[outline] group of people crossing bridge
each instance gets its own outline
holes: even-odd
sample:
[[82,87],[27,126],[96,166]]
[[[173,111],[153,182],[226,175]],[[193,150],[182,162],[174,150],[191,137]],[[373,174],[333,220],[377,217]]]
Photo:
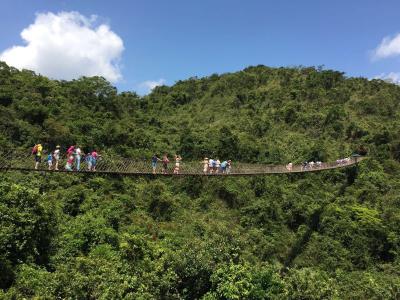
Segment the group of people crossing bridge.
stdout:
[[[91,151],[85,154],[78,145],[71,145],[66,152],[66,163],[63,169],[70,171],[81,171],[81,163],[82,161],[86,162],[88,172],[89,171],[96,171],[97,160],[101,157],[96,150]],[[47,165],[48,170],[53,170],[58,171],[60,167],[60,162],[62,157],[61,148],[58,144],[55,149],[49,152],[45,157],[45,161]],[[35,145],[32,149],[32,154],[34,155],[35,163],[34,168],[37,170],[43,158],[45,152],[41,143]]]
[[[254,164],[235,162],[233,171],[232,159],[223,160],[205,157],[202,161],[186,161],[182,165],[183,157],[176,153],[170,160],[167,153],[161,156],[154,154],[151,159],[137,160],[127,159],[113,155],[108,155],[102,156],[94,149],[86,153],[77,145],[73,145],[62,151],[59,145],[55,147],[52,151],[46,151],[43,146],[39,143],[32,148],[32,152],[35,161],[34,166],[35,170],[74,172],[94,172],[128,174],[168,174],[173,175],[177,174],[188,175],[244,175],[274,173],[285,173],[313,171],[343,167],[357,163],[357,157],[348,157],[343,159],[339,159],[331,163],[326,163],[319,161],[308,161],[295,165],[291,162],[285,165],[276,165]],[[19,155],[13,155],[13,158],[7,163],[7,167],[1,167],[0,161],[0,169],[13,169],[26,170],[33,169],[28,167],[29,163],[25,157],[15,158]],[[43,164],[47,165],[44,169]]]

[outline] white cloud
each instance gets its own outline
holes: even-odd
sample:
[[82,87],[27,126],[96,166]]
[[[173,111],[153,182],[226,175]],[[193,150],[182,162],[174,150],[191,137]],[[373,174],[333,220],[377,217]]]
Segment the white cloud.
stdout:
[[393,37],[385,37],[378,46],[373,52],[373,58],[376,59],[380,59],[400,55],[400,33]]
[[160,80],[150,81],[152,80],[145,81],[139,84],[139,86],[138,86],[140,91],[139,92],[143,94],[147,94],[156,87],[159,86],[163,85],[167,82],[166,81],[165,79],[158,79]]
[[82,76],[102,76],[114,83],[122,78],[118,64],[124,48],[122,39],[110,29],[109,25],[103,24],[95,27],[96,16],[86,17],[76,12],[61,12],[56,14],[50,12],[37,14],[35,21],[21,32],[21,36],[26,45],[22,46],[14,46],[0,53],[0,59],[13,66],[20,69],[24,68],[32,70],[55,79],[64,79],[68,80]]
[[400,84],[400,73],[392,72],[388,73],[382,73],[379,75],[374,77],[374,79],[379,79],[390,82],[391,83]]

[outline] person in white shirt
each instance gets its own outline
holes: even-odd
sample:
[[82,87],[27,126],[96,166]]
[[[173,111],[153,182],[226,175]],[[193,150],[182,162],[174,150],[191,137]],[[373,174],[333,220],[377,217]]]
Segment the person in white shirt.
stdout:
[[176,164],[175,162],[174,174],[179,174],[180,170],[180,163],[182,159],[183,158],[179,155],[175,154],[175,160]]
[[230,174],[231,172],[232,163],[231,160],[228,160],[226,170],[226,174]]
[[214,161],[213,159],[209,159],[209,171],[211,175],[213,173],[213,169]]
[[215,162],[215,173],[219,173],[219,171],[221,164],[220,160],[217,158],[217,160]]
[[58,170],[58,168],[60,157],[60,146],[58,145],[57,144],[56,148],[53,153],[53,156],[55,160],[55,170]]
[[82,152],[80,148],[80,147],[77,146],[75,149],[75,163],[77,171],[80,171],[80,164],[81,160]]

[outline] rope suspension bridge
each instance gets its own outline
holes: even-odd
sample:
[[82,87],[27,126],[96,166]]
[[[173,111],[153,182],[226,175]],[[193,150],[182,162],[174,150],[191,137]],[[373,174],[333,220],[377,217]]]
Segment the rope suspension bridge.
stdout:
[[232,166],[228,173],[222,173],[221,171],[203,172],[203,162],[189,161],[181,161],[178,175],[173,172],[175,162],[171,161],[166,173],[161,172],[162,166],[160,162],[157,166],[156,174],[154,174],[150,160],[136,160],[119,157],[103,155],[100,159],[97,160],[96,171],[89,171],[86,160],[82,159],[80,170],[73,169],[72,171],[64,169],[66,158],[61,158],[59,162],[59,170],[54,170],[54,159],[53,162],[53,167],[49,169],[46,161],[42,161],[36,170],[34,166],[34,157],[30,153],[11,151],[0,153],[0,171],[17,171],[40,172],[68,173],[73,174],[79,173],[88,174],[111,174],[126,176],[155,175],[160,176],[248,176],[274,174],[315,172],[352,166],[364,159],[366,157],[354,156],[333,162],[323,162],[319,164],[298,165],[294,164],[290,167],[286,165],[278,165],[256,164],[233,162]]

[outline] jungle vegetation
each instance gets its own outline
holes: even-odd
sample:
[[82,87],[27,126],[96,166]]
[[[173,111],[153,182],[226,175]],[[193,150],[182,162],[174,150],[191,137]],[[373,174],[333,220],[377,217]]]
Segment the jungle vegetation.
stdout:
[[190,177],[184,178],[99,176],[8,172],[0,174],[0,298],[9,299],[348,299],[400,299],[400,87],[386,81],[347,77],[341,72],[315,67],[272,68],[259,65],[237,72],[179,81],[172,86],[160,86],[144,97],[132,92],[120,92],[102,77],[82,78],[70,81],[52,80],[28,70],[18,70],[0,62],[0,146],[2,150],[21,149],[29,151],[35,143],[41,142],[45,149],[52,149],[58,144],[64,148],[77,143],[85,150],[96,149],[100,152],[141,159],[166,152],[171,155],[177,152],[186,160],[201,160],[204,156],[258,163],[279,164],[309,160],[328,161],[347,156],[363,148],[368,150],[368,158],[355,167],[314,173],[248,177]]

